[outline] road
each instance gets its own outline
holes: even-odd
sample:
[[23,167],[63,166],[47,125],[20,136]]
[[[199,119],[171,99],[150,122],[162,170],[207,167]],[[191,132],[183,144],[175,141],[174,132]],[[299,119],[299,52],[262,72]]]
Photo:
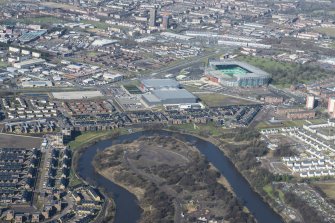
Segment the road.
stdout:
[[169,66],[156,70],[152,71],[151,73],[159,74],[163,74],[166,73],[171,70],[179,68],[187,67],[191,65],[202,61],[211,57],[217,56],[222,54],[223,52],[227,53],[228,49],[221,49],[218,51],[214,52],[204,55],[200,56],[196,58],[193,58],[189,61],[182,60],[181,62],[173,65]]
[[52,222],[64,216],[68,213],[74,210],[74,205],[73,200],[68,193],[64,198],[67,202],[67,206],[58,214],[54,215],[51,219],[49,219],[46,221],[43,222]]
[[287,91],[287,90],[280,89],[276,87],[273,85],[269,85],[269,90],[271,90],[278,94],[282,95],[289,98],[294,98],[296,102],[301,104],[305,103],[305,98],[297,96],[297,95],[292,94],[292,93]]

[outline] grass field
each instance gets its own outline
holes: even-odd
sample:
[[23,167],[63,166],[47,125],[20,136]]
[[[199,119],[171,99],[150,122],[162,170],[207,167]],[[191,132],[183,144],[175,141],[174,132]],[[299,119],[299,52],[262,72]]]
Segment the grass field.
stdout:
[[316,124],[322,124],[327,122],[327,120],[325,119],[314,119],[306,121],[309,123]]
[[287,121],[283,121],[280,123],[273,123],[273,124],[267,121],[263,121],[258,123],[256,126],[257,129],[272,128],[289,127],[293,127],[298,126],[296,127],[301,127],[305,124],[310,124],[307,121],[303,120],[285,120]]
[[106,30],[110,25],[104,22],[98,21],[85,20],[81,20],[80,22],[86,24],[90,24],[96,27],[96,28]]
[[41,138],[25,136],[14,135],[8,134],[0,134],[0,145],[1,147],[18,148],[40,148],[41,144],[43,139]]
[[320,33],[323,34],[324,34],[330,37],[335,37],[335,28],[327,27],[319,27],[314,29],[315,31]]
[[320,188],[327,196],[328,197],[332,199],[335,199],[335,182],[316,182],[312,184]]
[[0,68],[5,68],[9,65],[8,64],[2,61],[0,61]]
[[30,24],[47,25],[51,25],[57,23],[64,23],[68,22],[64,20],[56,17],[48,16],[40,16],[42,17],[28,18],[21,18],[13,20],[13,19],[6,20],[3,22],[1,23],[13,23],[17,22],[25,24]]
[[249,63],[255,66],[260,67],[263,69],[268,70],[277,69],[281,69],[286,68],[284,69],[289,69],[295,66],[296,65],[286,62],[281,62],[277,61],[267,58],[256,57],[246,56],[239,56],[238,59]]
[[72,141],[68,144],[69,147],[74,150],[82,147],[87,144],[92,142],[102,137],[105,137],[110,136],[120,130],[115,130],[117,131],[102,131],[90,132],[86,132],[78,136]]
[[202,94],[196,94],[204,103],[211,107],[219,106],[234,105],[244,105],[255,104],[255,102],[239,98],[231,96],[221,94],[217,93],[204,93]]

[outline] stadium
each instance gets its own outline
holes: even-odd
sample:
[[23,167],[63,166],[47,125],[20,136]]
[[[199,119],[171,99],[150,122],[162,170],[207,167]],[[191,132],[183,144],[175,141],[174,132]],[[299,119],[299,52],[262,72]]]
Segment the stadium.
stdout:
[[257,87],[264,86],[268,84],[271,78],[269,74],[262,70],[258,68],[243,62],[237,61],[233,61],[227,60],[229,61],[210,61],[208,66],[206,69],[205,74],[210,80],[214,82],[219,83],[224,86],[239,87]]

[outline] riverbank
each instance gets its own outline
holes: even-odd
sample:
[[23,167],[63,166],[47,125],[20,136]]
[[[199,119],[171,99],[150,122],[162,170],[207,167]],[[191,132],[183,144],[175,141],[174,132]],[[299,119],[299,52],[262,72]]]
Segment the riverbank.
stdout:
[[111,139],[112,139],[119,136],[141,131],[142,131],[142,128],[137,128],[131,129],[131,133],[128,129],[122,128],[121,128],[113,130],[107,131],[85,132],[75,137],[75,139],[70,141],[67,145],[72,150],[73,154],[73,159],[72,166],[70,174],[70,180],[69,185],[70,187],[74,187],[79,185],[83,183],[82,179],[80,179],[77,175],[75,171],[77,167],[78,158],[83,151],[89,147],[97,143],[102,140]]
[[[255,181],[252,181],[252,177],[246,173],[245,169],[243,169],[238,165],[236,165],[236,159],[232,158],[232,153],[230,150],[230,146],[245,146],[251,143],[248,141],[241,141],[235,142],[232,138],[228,140],[221,136],[214,137],[210,135],[204,136],[194,132],[195,131],[189,132],[183,128],[178,131],[175,127],[173,130],[169,129],[165,130],[175,133],[185,134],[197,137],[209,142],[210,142],[219,148],[232,162],[234,166],[241,174],[246,180],[253,189],[273,210],[275,212],[283,218],[284,218],[285,220],[287,216],[281,216],[280,211],[276,208],[275,201],[269,197],[264,189],[268,184],[265,185],[258,188],[256,184],[255,186]],[[227,188],[232,188],[228,181],[224,178],[219,181]],[[201,133],[200,129],[198,132]],[[255,171],[258,172],[257,168]],[[249,212],[248,208],[244,207],[248,210]],[[254,158],[256,159],[256,155]]]
[[[211,220],[220,219],[230,220],[231,216],[242,221],[247,220],[252,223],[252,217],[244,209],[228,189],[223,186],[222,178],[214,165],[209,164],[203,156],[192,145],[170,135],[166,136],[143,137],[121,145],[115,145],[100,152],[96,155],[93,164],[94,168],[102,175],[136,195],[143,211],[141,222],[170,222],[173,218],[173,222],[189,222],[200,217],[206,216],[206,218]],[[162,197],[166,197],[163,202]]]
[[[72,161],[70,174],[69,181],[69,186],[73,188],[82,185],[89,184],[76,174],[77,165],[80,155],[89,147],[104,139],[112,138],[116,137],[122,133],[121,131],[106,131],[102,132],[89,132],[82,134],[78,136],[67,145],[72,151]],[[112,222],[115,216],[116,206],[114,200],[109,196],[108,196],[106,191],[102,188],[98,188],[99,192],[104,196],[104,202],[100,211],[94,220],[101,222]]]
[[[168,131],[156,130],[132,133],[119,136],[117,140],[112,142],[123,143],[124,141],[128,142],[133,140],[140,136],[146,137],[152,135],[169,135],[173,134],[178,137],[181,136],[181,140],[188,143],[194,144],[201,152],[207,156],[214,165],[227,180],[235,192],[237,192],[237,197],[243,201],[245,201],[247,206],[251,213],[256,215],[260,223],[264,219],[275,219],[271,222],[283,222],[277,218],[277,216],[273,215],[262,202],[258,200],[257,196],[261,196],[259,194],[255,196],[252,191],[248,189],[250,183],[244,183],[240,177],[236,178],[239,174],[232,170],[238,166],[231,164],[230,165],[228,160],[224,158],[222,151],[213,157],[209,157],[215,150],[214,145],[221,147],[219,140],[208,137],[200,136],[186,133],[185,130],[182,135],[177,131],[171,131],[169,128]],[[122,191],[116,193],[125,193],[120,189],[113,184],[104,178],[103,179],[95,173],[93,171],[89,164],[90,164],[96,152],[104,148],[106,144],[111,145],[112,141],[109,140],[101,141],[97,138],[98,143],[90,147],[82,156],[82,160],[80,166],[80,175],[86,179],[93,178],[104,184],[112,184],[107,188],[113,188],[108,190],[117,191]],[[120,219],[122,219],[124,208],[120,207],[116,212]],[[121,202],[121,204],[116,204],[117,207],[124,206]],[[221,157],[224,159],[220,161],[216,160]],[[141,212],[134,212],[136,216]],[[117,220],[121,223],[126,221]],[[213,143],[211,144],[207,141],[209,140]],[[131,195],[121,195],[128,197]],[[118,200],[120,195],[116,195]],[[136,217],[131,216],[133,220]],[[130,204],[127,205],[130,206],[135,204]],[[133,222],[129,220],[125,222]],[[132,209],[136,210],[136,207]],[[258,204],[252,205],[254,203]]]

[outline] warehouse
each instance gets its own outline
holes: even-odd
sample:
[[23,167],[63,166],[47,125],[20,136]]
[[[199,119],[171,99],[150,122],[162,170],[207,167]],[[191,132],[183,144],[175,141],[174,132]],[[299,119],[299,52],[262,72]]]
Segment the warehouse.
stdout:
[[36,87],[52,87],[53,85],[51,81],[25,81],[21,83],[21,84],[23,88]]
[[186,104],[197,103],[197,97],[196,97],[185,89],[170,89],[166,90],[154,90],[149,94],[144,94],[142,97],[143,102],[149,107],[158,105],[175,104]]
[[269,74],[262,70],[258,68],[243,62],[237,61],[227,60],[225,61],[210,61],[208,66],[206,69],[205,74],[210,80],[214,82],[219,83],[224,86],[239,87],[257,87],[264,86],[268,84],[271,78]]
[[41,30],[37,31],[33,31],[24,33],[18,38],[19,42],[24,44],[34,41],[38,39],[48,31],[46,30]]
[[164,89],[178,89],[181,87],[179,83],[176,81],[172,79],[146,79],[141,81],[141,85],[140,87],[143,92],[155,90]]
[[25,68],[29,68],[33,66],[40,65],[46,62],[44,59],[36,58],[35,59],[31,59],[23,61],[18,63],[14,63],[13,66],[15,68],[23,69]]

